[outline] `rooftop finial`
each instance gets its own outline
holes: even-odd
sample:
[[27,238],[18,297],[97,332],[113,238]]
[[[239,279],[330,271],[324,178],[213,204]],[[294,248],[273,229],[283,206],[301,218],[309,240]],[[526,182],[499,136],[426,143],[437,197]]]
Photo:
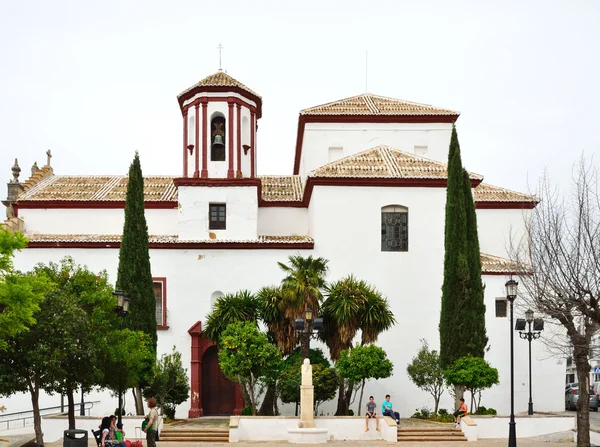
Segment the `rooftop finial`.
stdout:
[[33,176],[39,169],[38,164],[37,166],[37,162],[34,162],[34,163],[31,168],[31,175]]
[[224,48],[222,44],[220,42],[219,44],[217,47],[217,48],[219,51],[219,71],[222,71],[222,51]]
[[51,151],[49,148],[46,153],[47,157],[47,162],[46,166],[50,167],[51,165],[51,160],[52,156]]
[[19,177],[21,170],[21,169],[18,164],[18,160],[19,159],[15,158],[14,164],[12,168],[12,172],[13,178],[11,182],[12,183],[19,183],[18,177]]

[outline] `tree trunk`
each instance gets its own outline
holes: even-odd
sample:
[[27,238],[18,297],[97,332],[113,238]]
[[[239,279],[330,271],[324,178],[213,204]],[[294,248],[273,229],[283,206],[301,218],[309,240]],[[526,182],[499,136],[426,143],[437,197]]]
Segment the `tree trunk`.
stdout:
[[248,382],[249,392],[251,401],[252,411],[253,416],[256,416],[256,400],[254,386],[252,379],[251,377]]
[[361,416],[362,401],[363,397],[365,383],[365,379],[363,379],[362,382],[360,395],[358,409],[358,416]]
[[41,423],[41,419],[39,405],[39,390],[36,385],[36,388],[30,386],[30,391],[33,411],[33,415],[34,429],[36,437],[36,441],[39,447],[43,447],[44,443],[43,438],[43,433]]
[[73,389],[67,388],[66,393],[68,401],[68,421],[69,429],[75,429],[76,427],[75,414],[75,409],[74,394]]
[[141,387],[137,386],[136,388],[132,389],[135,403],[136,410],[136,414],[139,415],[144,415],[144,407]]
[[437,417],[438,413],[439,405],[440,395],[434,395],[434,413]]
[[574,350],[574,357],[576,365],[579,387],[579,395],[577,403],[577,413],[576,417],[577,425],[577,447],[590,447],[590,441],[589,397],[590,385],[589,374],[590,368],[586,348],[576,348]]
[[460,406],[461,404],[460,399],[464,397],[465,387],[462,385],[454,385],[454,390],[455,408],[453,409],[457,410]]
[[274,416],[274,403],[276,399],[276,383],[268,383],[262,403],[260,408],[258,414],[262,416]]
[[345,384],[347,380],[341,378],[338,393],[338,402],[336,411],[335,416],[345,416],[347,413],[347,403],[345,389]]

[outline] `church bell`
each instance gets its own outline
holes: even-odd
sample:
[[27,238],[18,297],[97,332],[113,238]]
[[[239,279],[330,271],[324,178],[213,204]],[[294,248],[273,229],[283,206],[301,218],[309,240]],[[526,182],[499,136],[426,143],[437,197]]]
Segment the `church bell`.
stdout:
[[220,134],[217,134],[214,139],[213,145],[211,145],[215,148],[220,148],[224,147],[223,138]]

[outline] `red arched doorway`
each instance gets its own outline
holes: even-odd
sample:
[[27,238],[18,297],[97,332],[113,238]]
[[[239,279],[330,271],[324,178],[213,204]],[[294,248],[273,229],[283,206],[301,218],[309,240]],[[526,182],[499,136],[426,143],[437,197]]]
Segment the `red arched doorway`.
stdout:
[[218,352],[216,346],[211,346],[205,351],[202,362],[202,406],[204,415],[229,415],[233,414],[235,407],[235,383],[225,377],[219,366],[218,359]]
[[202,336],[201,322],[199,321],[188,330],[191,337],[190,394],[191,400],[189,418],[201,417],[205,415],[240,415],[243,408],[244,402],[239,384],[230,381],[223,375],[218,364],[218,351],[214,343]]

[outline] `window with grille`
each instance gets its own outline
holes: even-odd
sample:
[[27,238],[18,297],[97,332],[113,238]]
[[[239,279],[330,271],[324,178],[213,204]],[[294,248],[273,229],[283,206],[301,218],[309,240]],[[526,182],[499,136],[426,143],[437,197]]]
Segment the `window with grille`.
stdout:
[[167,324],[166,317],[167,313],[166,304],[166,278],[153,278],[153,289],[154,293],[155,301],[156,323],[158,327],[166,328]]
[[381,221],[381,251],[404,252],[408,251],[408,208],[400,206],[387,206],[382,208]]
[[506,299],[497,299],[495,305],[496,317],[506,317],[507,315],[507,303]]
[[209,204],[209,229],[226,229],[226,204]]

